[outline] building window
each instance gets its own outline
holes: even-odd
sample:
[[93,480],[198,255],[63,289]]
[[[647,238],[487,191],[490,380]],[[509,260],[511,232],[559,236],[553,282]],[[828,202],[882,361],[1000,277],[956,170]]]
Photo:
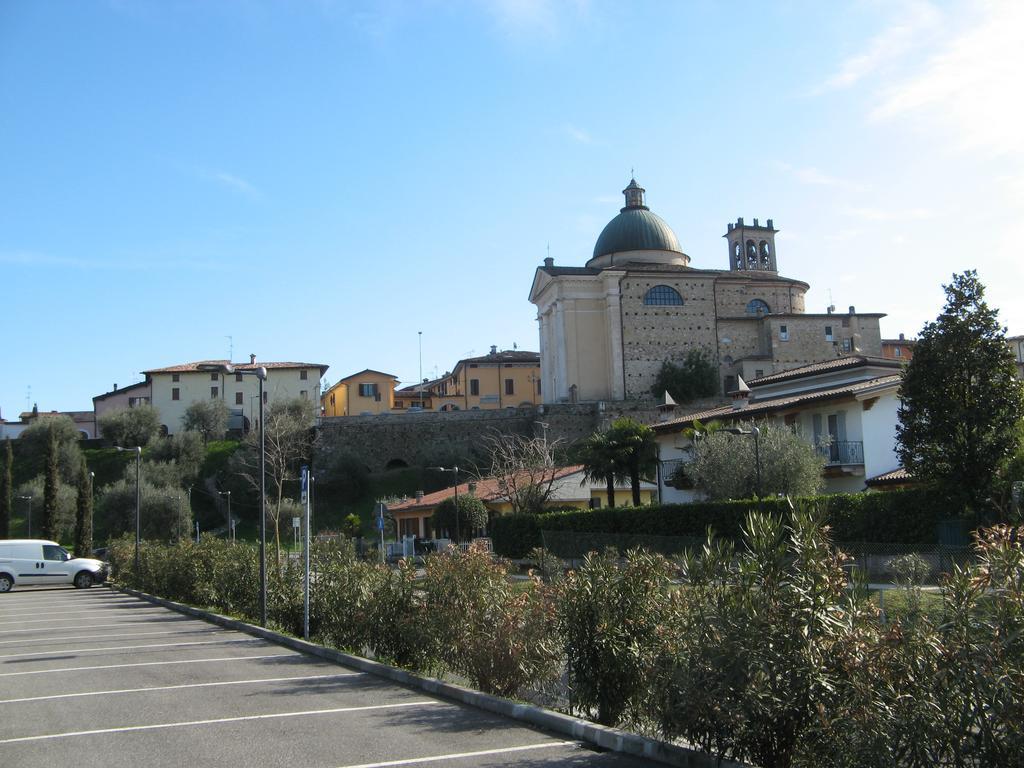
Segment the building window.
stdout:
[[825,334],[825,339],[830,342],[833,341],[833,329],[831,325],[827,325],[824,330]]
[[478,379],[469,379],[469,394],[472,396],[479,396],[479,392],[480,388]]
[[752,299],[746,306],[746,313],[753,315],[765,315],[770,313],[769,305],[761,299]]
[[241,373],[236,372],[235,377],[235,381],[239,383],[243,381],[243,374]]
[[541,395],[542,394],[541,387],[541,380],[539,377],[536,381],[536,391],[537,395]]
[[300,390],[300,391],[299,395],[301,399],[308,399],[308,391],[306,390]]
[[789,341],[789,333],[787,325],[779,325],[779,339],[783,341]]
[[764,374],[763,369],[755,369],[755,378],[760,378],[764,376]]
[[378,392],[378,385],[375,383],[359,383],[359,397],[376,397]]
[[215,372],[214,372],[210,374],[210,377],[211,381],[218,381],[219,379],[219,374]]
[[244,405],[244,397],[242,392],[235,392],[235,405]]
[[301,371],[300,369],[300,380],[308,380],[308,372],[306,369],[302,369]]
[[180,400],[180,389],[176,387],[172,389],[172,401],[176,401]]
[[727,375],[724,380],[724,393],[728,394],[736,389],[737,384],[737,380],[735,375]]
[[210,388],[211,394],[211,398],[214,399],[218,398],[219,394],[219,388],[215,386],[214,386]]
[[669,286],[665,285],[657,285],[648,290],[644,297],[643,303],[646,305],[663,306],[667,306],[671,305],[680,306],[684,303],[682,297],[676,290]]
[[899,347],[895,347],[894,350],[894,357],[899,358],[902,356],[902,349]]
[[175,373],[173,374],[172,375],[172,382],[177,383],[180,381],[180,374],[176,373]]
[[843,352],[850,353],[852,348],[851,340],[847,338],[842,340],[842,346]]
[[509,378],[510,379],[505,379],[505,395],[514,395],[514,380]]

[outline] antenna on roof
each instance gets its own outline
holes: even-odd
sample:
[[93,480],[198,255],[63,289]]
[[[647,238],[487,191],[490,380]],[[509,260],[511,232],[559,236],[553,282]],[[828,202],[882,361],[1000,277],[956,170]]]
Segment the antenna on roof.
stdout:
[[830,314],[834,313],[835,309],[834,303],[833,301],[832,292],[831,288],[828,289],[829,299],[829,304],[827,308],[827,313]]
[[224,337],[229,340],[229,353],[228,358],[229,362],[233,360],[233,336],[228,335]]

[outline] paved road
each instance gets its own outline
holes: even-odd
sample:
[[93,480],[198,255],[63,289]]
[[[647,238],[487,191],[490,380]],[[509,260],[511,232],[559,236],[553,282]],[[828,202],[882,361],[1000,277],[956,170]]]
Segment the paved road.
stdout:
[[651,763],[589,748],[497,716],[459,705],[234,631],[223,629],[103,588],[86,589],[19,589],[0,596],[0,765],[21,768],[72,766],[79,768],[196,768],[200,766],[283,766],[290,768],[383,768],[387,766],[561,766],[607,768],[640,768]]

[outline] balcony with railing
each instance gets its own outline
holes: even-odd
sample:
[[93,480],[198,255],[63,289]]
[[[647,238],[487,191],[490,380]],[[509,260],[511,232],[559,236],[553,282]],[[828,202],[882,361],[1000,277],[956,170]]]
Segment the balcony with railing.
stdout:
[[834,441],[833,442],[817,446],[817,451],[825,460],[826,466],[858,465],[864,465],[863,441]]

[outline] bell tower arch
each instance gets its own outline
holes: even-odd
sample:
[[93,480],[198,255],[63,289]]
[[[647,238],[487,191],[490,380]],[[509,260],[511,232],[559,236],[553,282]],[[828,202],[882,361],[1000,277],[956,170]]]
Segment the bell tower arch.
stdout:
[[753,224],[746,224],[741,216],[736,222],[728,224],[726,234],[722,236],[728,240],[730,271],[757,271],[778,273],[775,246],[775,234],[779,231],[774,228],[772,219],[768,219],[763,227],[757,218],[753,219]]

